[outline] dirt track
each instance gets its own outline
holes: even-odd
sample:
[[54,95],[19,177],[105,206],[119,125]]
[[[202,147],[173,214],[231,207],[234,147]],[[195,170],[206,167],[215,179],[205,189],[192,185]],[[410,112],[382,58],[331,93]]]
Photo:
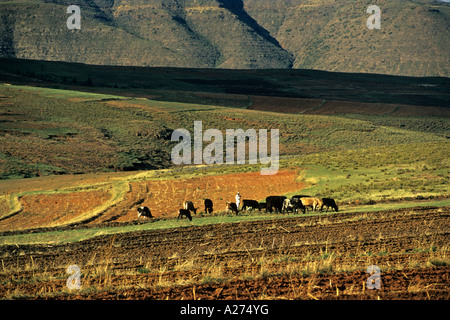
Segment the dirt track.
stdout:
[[[8,298],[20,297],[54,299],[271,299],[448,299],[450,295],[450,269],[447,256],[450,227],[450,207],[417,208],[366,213],[342,213],[330,215],[306,216],[297,215],[282,219],[203,226],[196,226],[98,237],[77,243],[54,246],[45,245],[17,246],[5,246],[0,249],[3,270],[0,274],[0,296]],[[80,266],[82,289],[69,291],[66,286],[68,275],[64,271],[71,263]],[[368,275],[365,270],[372,264],[381,267],[381,290],[369,290],[366,286]]]

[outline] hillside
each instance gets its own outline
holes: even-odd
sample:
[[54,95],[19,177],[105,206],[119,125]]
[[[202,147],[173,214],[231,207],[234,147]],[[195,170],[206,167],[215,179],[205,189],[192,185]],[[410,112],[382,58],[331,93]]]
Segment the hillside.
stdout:
[[[403,0],[385,1],[381,0],[375,1],[337,1],[331,0],[275,1],[245,0],[246,10],[253,17],[277,39],[282,47],[295,57],[293,68],[319,69],[332,71],[411,75],[417,76],[426,75],[434,75],[449,76],[450,61],[447,52],[450,46],[449,27],[450,4],[434,1],[407,1]],[[381,10],[381,30],[369,30],[366,26],[366,21],[370,14],[365,14],[369,5],[378,5]]]
[[428,77],[411,77],[339,73],[307,70],[239,70],[160,68],[102,66],[0,58],[0,76],[3,81],[0,86],[0,178],[19,178],[43,175],[167,168],[172,166],[171,151],[175,143],[170,141],[172,132],[179,128],[185,128],[192,132],[194,121],[202,121],[204,130],[215,128],[223,132],[227,129],[280,129],[280,156],[302,155],[319,152],[434,141],[443,141],[450,136],[449,117],[450,83],[448,78]]
[[[438,141],[445,141],[449,134],[448,120],[431,116],[375,117],[362,113],[360,117],[340,115],[288,114],[195,104],[169,102],[138,98],[66,90],[7,85],[0,85],[0,178],[17,178],[56,174],[67,174],[109,171],[162,169],[173,166],[170,153],[176,143],[170,141],[172,132],[179,128],[188,129],[192,134],[194,121],[202,121],[204,130],[211,128],[220,129],[224,135],[225,129],[280,129],[280,155],[302,155],[324,151],[334,151],[381,146]],[[446,108],[432,109],[448,113]]]
[[[103,65],[246,69],[294,68],[420,76],[450,76],[450,66],[447,52],[450,45],[449,26],[450,4],[423,0],[370,1],[298,0],[124,0],[71,1],[61,0],[9,1],[1,0],[0,5],[0,57],[11,57],[29,59],[74,62]],[[382,30],[370,30],[366,27],[367,7],[374,4],[382,9]],[[74,4],[81,7],[82,21],[80,30],[70,30],[66,28],[67,7]]]
[[[17,84],[110,94],[130,97],[146,97],[153,100],[239,107],[247,107],[275,97],[297,99],[279,99],[276,104],[283,106],[288,101],[297,106],[302,99],[316,109],[325,100],[359,102],[375,104],[391,104],[396,108],[397,104],[415,106],[420,106],[422,115],[449,115],[443,110],[433,110],[429,107],[440,107],[448,110],[450,98],[450,78],[438,77],[411,77],[357,73],[342,73],[300,69],[290,70],[279,69],[249,70],[182,68],[159,68],[106,66],[18,59],[0,58],[0,78],[3,82]],[[356,104],[349,113],[367,113],[363,104]],[[306,109],[299,108],[296,112],[302,112]],[[333,113],[338,109],[329,109]]]

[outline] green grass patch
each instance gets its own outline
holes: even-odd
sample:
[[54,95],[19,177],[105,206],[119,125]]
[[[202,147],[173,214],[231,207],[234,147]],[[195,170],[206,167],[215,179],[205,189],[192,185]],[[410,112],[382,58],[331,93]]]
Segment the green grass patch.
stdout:
[[[221,215],[213,216],[193,217],[193,221],[173,219],[165,220],[158,220],[144,224],[112,227],[91,228],[71,230],[53,231],[37,233],[12,235],[0,237],[0,245],[50,244],[58,245],[56,244],[75,242],[86,240],[94,237],[132,232],[149,231],[178,228],[185,228],[217,224],[236,223],[255,221],[264,221],[277,219],[298,218],[312,216],[327,216],[337,214],[333,212],[323,213],[311,212],[304,214],[291,215],[281,214],[267,214],[259,213],[244,213],[237,216],[233,215]],[[341,207],[340,212],[348,213],[381,211],[385,210],[407,208],[411,208],[419,206],[450,206],[450,199],[444,200],[423,201],[421,202],[417,201],[393,203],[379,204],[370,206],[346,207]]]
[[21,90],[32,93],[36,93],[44,97],[64,99],[77,98],[88,101],[103,100],[113,99],[115,100],[130,99],[122,96],[105,94],[88,92],[77,91],[71,90],[57,89],[41,87],[36,87],[16,85],[6,85],[0,84],[0,87],[4,87]]
[[308,188],[301,190],[302,194],[308,194],[314,196],[331,197],[343,203],[352,203],[367,204],[379,201],[392,200],[404,198],[424,198],[450,194],[448,172],[450,164],[450,150],[448,142],[431,143],[403,144],[390,146],[374,147],[355,150],[347,150],[339,152],[328,152],[287,159],[282,161],[282,165],[304,168],[298,179],[308,184]]
[[445,199],[441,200],[415,201],[396,202],[384,203],[378,203],[374,205],[345,206],[340,207],[340,212],[350,213],[351,212],[369,212],[390,210],[419,207],[430,206],[450,206],[450,199]]

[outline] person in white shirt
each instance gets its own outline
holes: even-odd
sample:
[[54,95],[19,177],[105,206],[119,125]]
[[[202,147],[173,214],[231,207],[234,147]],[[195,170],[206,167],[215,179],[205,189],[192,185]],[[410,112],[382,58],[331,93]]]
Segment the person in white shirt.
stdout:
[[235,198],[236,200],[236,205],[239,210],[240,203],[241,197],[241,196],[239,192],[238,191]]

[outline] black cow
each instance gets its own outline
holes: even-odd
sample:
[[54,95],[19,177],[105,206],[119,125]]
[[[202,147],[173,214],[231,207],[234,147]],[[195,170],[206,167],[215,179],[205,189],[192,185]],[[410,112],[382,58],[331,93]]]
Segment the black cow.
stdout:
[[192,221],[192,217],[190,211],[186,209],[179,209],[179,214],[177,218],[178,219],[183,218],[181,217],[185,216],[191,221]]
[[307,197],[311,197],[307,195],[293,195],[295,196],[291,197],[291,201],[295,202],[299,201],[300,198]]
[[266,198],[266,211],[271,213],[273,210],[274,208],[275,210],[276,211],[281,212],[283,207],[283,203],[286,198],[285,196],[269,196],[267,197]]
[[226,208],[224,209],[228,212],[229,211],[235,212],[236,215],[238,215],[238,211],[239,211],[237,207],[236,203],[232,202],[227,202],[226,204]]
[[303,211],[304,214],[306,210],[306,208],[300,200],[302,198],[308,198],[311,196],[305,195],[293,195],[295,196],[291,197],[291,202],[295,209],[296,207],[297,211],[299,209]]
[[213,211],[213,204],[212,200],[208,199],[205,199],[204,201],[205,209],[205,213],[212,213]]
[[153,217],[149,208],[145,206],[144,206],[137,208],[138,214],[138,218],[142,216],[144,217],[153,218]]
[[300,198],[304,198],[306,196],[293,196],[291,199],[291,205],[293,206],[296,213],[299,211],[297,210],[302,210],[303,214],[304,213],[306,212],[306,208],[300,200]]
[[338,211],[338,207],[334,199],[330,198],[322,198],[323,204],[320,209],[322,212],[323,207],[326,206],[327,208],[326,213],[328,210],[330,206],[333,210],[334,208],[337,213]]
[[261,211],[260,204],[255,200],[244,199],[242,203],[243,203],[242,209],[240,210],[246,210],[247,206],[248,207],[255,209],[259,209],[257,210]]
[[300,209],[305,215],[306,209],[306,208],[301,201],[293,202],[291,198],[291,204],[297,214]]
[[260,211],[262,209],[266,210],[266,206],[267,208],[266,203],[267,202],[260,202],[259,205]]
[[195,208],[193,202],[191,201],[184,201],[183,204],[183,208],[187,210],[192,211],[193,211],[195,215],[196,214],[197,208]]

